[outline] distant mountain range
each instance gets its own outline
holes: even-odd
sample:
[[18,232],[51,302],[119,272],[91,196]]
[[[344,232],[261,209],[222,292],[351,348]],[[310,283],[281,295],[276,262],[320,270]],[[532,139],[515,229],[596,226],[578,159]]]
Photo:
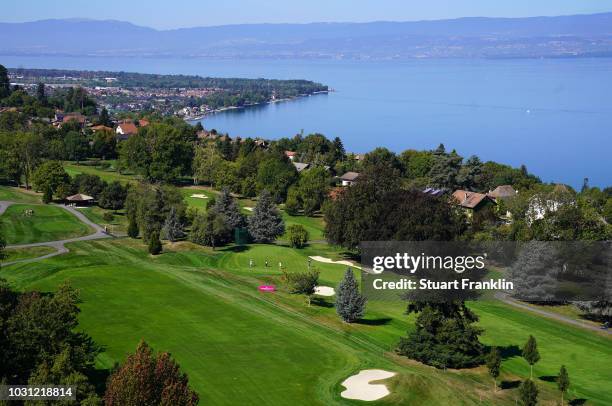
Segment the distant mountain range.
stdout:
[[0,54],[15,55],[125,56],[255,58],[271,57],[280,58],[404,59],[411,58],[495,58],[612,56],[612,13],[551,17],[513,18],[465,18],[448,20],[405,22],[278,24],[254,24],[158,30],[115,20],[85,20],[81,19],[47,20],[22,23],[0,23]]

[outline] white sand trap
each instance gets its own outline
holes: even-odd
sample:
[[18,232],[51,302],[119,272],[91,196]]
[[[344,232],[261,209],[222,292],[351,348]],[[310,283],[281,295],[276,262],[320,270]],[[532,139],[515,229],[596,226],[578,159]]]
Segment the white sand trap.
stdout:
[[386,396],[390,393],[385,384],[370,384],[369,382],[382,380],[390,378],[396,375],[394,372],[385,371],[385,370],[374,369],[372,370],[362,370],[356,375],[354,375],[346,379],[342,384],[347,389],[340,394],[343,398],[367,401],[373,401],[378,400]]
[[244,207],[245,210],[249,211],[253,211],[255,209],[252,207]]
[[346,265],[357,269],[361,269],[361,267],[347,260],[335,261],[329,258],[318,256],[312,256],[308,257],[315,261],[320,262],[332,264],[337,264]]
[[206,195],[202,194],[193,194],[189,197],[194,198],[203,199],[207,199],[208,197]]
[[326,286],[319,286],[315,287],[315,295],[324,296],[334,296],[335,292],[334,288]]

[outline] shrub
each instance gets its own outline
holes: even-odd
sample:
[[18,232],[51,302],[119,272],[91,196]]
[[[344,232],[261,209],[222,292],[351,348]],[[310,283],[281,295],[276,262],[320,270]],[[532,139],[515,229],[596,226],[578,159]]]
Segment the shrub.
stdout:
[[307,244],[309,237],[308,231],[306,230],[304,226],[297,224],[288,227],[289,240],[292,247],[297,248],[303,248]]
[[114,215],[110,212],[104,212],[102,216],[103,220],[107,222],[112,222],[114,219]]

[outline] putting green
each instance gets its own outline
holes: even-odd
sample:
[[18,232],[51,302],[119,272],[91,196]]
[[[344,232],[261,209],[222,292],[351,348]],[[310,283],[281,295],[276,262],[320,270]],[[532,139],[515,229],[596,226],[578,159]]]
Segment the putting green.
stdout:
[[[73,215],[67,211],[59,207],[48,205],[35,205],[15,204],[8,207],[4,214],[0,218],[0,224],[8,244],[22,244],[51,241],[71,238],[86,235],[94,231],[84,224]],[[28,210],[32,210],[34,214],[30,215],[24,214]]]

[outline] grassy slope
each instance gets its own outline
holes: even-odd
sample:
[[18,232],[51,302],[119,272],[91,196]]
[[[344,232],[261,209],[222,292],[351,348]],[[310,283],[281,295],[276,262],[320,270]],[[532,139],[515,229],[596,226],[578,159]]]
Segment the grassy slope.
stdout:
[[[132,350],[141,337],[157,348],[171,351],[189,374],[191,380],[200,393],[204,404],[328,404],[341,402],[339,382],[357,370],[364,368],[384,368],[399,372],[389,385],[396,390],[384,403],[455,404],[477,404],[481,394],[485,404],[514,404],[514,390],[499,391],[494,396],[489,392],[490,382],[483,368],[467,371],[439,371],[383,353],[394,345],[399,337],[412,327],[412,319],[404,315],[402,304],[370,303],[365,324],[347,325],[339,322],[329,299],[307,308],[302,297],[279,293],[273,295],[257,293],[256,285],[263,282],[279,283],[278,258],[290,271],[307,268],[306,256],[320,247],[299,251],[284,247],[256,245],[241,253],[226,249],[214,253],[183,244],[173,245],[173,251],[156,258],[146,255],[140,243],[127,240],[71,244],[72,253],[34,264],[9,266],[0,275],[18,286],[51,290],[67,278],[83,292],[81,326],[108,349],[99,359],[100,366],[108,367]],[[573,383],[572,390],[576,396],[590,399],[595,404],[609,404],[612,399],[609,365],[612,357],[610,341],[584,331],[550,321],[495,303],[473,304],[486,330],[483,341],[503,346],[522,345],[529,332],[538,338],[542,359],[535,370],[537,376],[556,374],[561,362],[568,366]],[[527,374],[528,368],[518,356],[508,356],[503,365],[503,380],[513,381]],[[344,266],[312,263],[320,269],[323,283],[334,286],[344,271]],[[543,398],[556,397],[553,384],[540,382]],[[249,257],[258,265],[253,269],[248,268]],[[274,266],[262,267],[266,258]]]
[[26,259],[35,258],[48,254],[52,253],[56,251],[53,247],[41,246],[40,247],[18,248],[12,248],[6,250],[7,258],[4,259],[3,262],[10,262],[18,260]]
[[25,192],[24,190],[18,188],[5,186],[0,186],[0,200],[24,203],[41,203],[40,197],[32,193]]
[[[21,244],[57,240],[70,238],[85,235],[91,232],[88,226],[79,221],[77,218],[62,208],[45,205],[34,205],[16,204],[10,206],[0,218],[0,227],[2,228],[8,244]],[[29,217],[24,216],[24,211],[31,208],[35,213]]]

